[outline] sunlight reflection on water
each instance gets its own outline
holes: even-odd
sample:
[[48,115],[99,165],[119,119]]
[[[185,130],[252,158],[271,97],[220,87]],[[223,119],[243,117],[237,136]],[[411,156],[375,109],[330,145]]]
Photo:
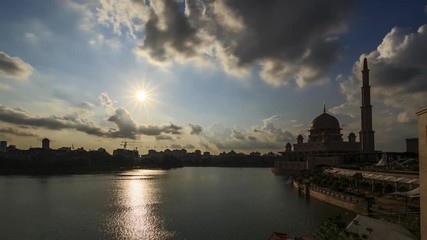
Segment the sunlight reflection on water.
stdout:
[[154,170],[136,170],[124,175],[117,175],[115,179],[121,181],[114,181],[115,186],[113,188],[114,207],[120,211],[114,211],[108,223],[110,234],[115,235],[112,237],[119,239],[168,239],[173,238],[174,234],[164,229],[164,221],[163,216],[160,216],[157,209],[161,203],[157,180],[158,182],[164,173],[164,171]]

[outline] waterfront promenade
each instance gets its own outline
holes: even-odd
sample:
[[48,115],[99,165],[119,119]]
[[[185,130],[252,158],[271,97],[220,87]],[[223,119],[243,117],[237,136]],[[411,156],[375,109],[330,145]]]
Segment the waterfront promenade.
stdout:
[[388,172],[370,171],[336,168],[328,168],[314,175],[302,177],[293,180],[293,186],[300,192],[305,195],[354,212],[363,215],[377,218],[386,219],[391,222],[399,223],[415,233],[419,232],[419,224],[420,200],[418,191],[419,187],[419,182],[418,175],[410,172]]

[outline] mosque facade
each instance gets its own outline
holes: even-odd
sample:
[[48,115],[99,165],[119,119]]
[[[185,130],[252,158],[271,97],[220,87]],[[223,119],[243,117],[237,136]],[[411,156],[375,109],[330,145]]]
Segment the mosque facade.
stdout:
[[309,130],[308,139],[305,141],[302,135],[297,136],[297,142],[293,144],[287,143],[285,147],[285,151],[280,153],[283,155],[283,160],[276,161],[273,171],[298,171],[306,169],[310,169],[318,165],[327,165],[334,166],[342,164],[352,164],[363,156],[372,155],[375,153],[375,145],[374,132],[372,128],[372,106],[370,102],[369,70],[366,57],[363,62],[361,96],[362,94],[361,115],[361,129],[359,133],[359,142],[356,138],[356,134],[352,132],[344,139],[338,119],[327,112],[324,105],[323,113],[313,119]]

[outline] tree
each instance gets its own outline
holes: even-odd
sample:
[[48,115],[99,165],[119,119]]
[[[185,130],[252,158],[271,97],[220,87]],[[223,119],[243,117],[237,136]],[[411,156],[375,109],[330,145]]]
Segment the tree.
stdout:
[[[319,227],[313,235],[316,240],[346,240],[344,239],[353,240],[358,240],[367,239],[370,237],[373,230],[372,228],[366,228],[367,234],[365,233],[360,234],[358,231],[357,233],[346,230],[346,225],[342,219],[341,215],[338,215],[333,218],[329,218],[325,223],[323,223],[321,227]],[[355,225],[359,224],[357,220],[353,220]]]
[[357,187],[357,192],[359,192],[360,183],[363,179],[363,175],[360,173],[355,173],[352,177],[352,178],[355,183],[356,189]]

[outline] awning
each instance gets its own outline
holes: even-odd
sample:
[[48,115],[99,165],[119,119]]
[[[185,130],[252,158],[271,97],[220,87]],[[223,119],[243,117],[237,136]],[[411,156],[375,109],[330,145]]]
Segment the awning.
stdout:
[[411,198],[418,197],[420,197],[419,187],[418,187],[414,189],[406,192],[401,192],[397,191],[389,194],[404,196]]

